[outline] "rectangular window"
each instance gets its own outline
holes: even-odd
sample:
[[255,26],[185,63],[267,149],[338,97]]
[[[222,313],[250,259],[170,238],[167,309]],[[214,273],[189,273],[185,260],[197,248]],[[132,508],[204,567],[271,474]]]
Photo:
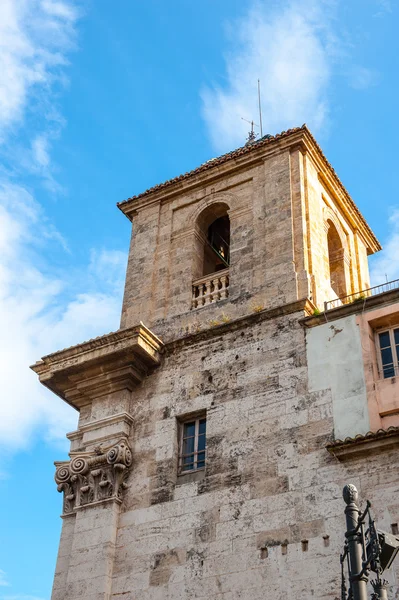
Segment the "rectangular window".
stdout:
[[192,419],[181,424],[181,434],[179,458],[179,472],[184,473],[202,469],[205,467],[206,449],[206,417],[203,416],[199,418]]
[[399,354],[399,328],[394,328],[378,333],[379,350],[380,370],[383,378],[389,378],[399,374],[398,366]]

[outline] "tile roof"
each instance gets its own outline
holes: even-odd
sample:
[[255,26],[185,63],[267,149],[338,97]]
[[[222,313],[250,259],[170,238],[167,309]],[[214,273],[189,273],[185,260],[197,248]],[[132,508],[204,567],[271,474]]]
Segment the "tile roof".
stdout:
[[143,192],[133,196],[116,204],[119,208],[131,201],[149,195],[154,192],[168,187],[173,184],[187,179],[226,162],[231,159],[239,157],[249,153],[255,149],[265,146],[277,140],[287,137],[292,134],[302,130],[307,130],[305,123],[303,126],[289,129],[273,136],[271,135],[266,135],[254,142],[245,145],[220,156],[209,160],[192,170],[164,182],[151,187]]
[[374,245],[373,252],[380,250],[381,246],[356,205],[340,180],[336,172],[325,156],[321,148],[305,123],[300,127],[292,128],[275,135],[266,135],[254,142],[245,145],[218,157],[210,159],[196,168],[190,171],[156,185],[138,194],[117,203],[117,207],[123,212],[129,203],[137,199],[143,198],[161,190],[165,189],[175,184],[189,179],[197,175],[227,162],[231,159],[239,158],[248,154],[255,150],[266,146],[299,132],[305,133],[309,136],[316,148],[322,160],[330,171],[344,194],[347,201],[352,209],[366,229]]
[[355,445],[360,443],[393,437],[399,435],[399,427],[395,426],[391,426],[386,429],[380,429],[375,432],[370,431],[365,434],[359,434],[353,437],[348,437],[343,440],[339,439],[333,441],[327,444],[325,448],[330,449],[350,445]]

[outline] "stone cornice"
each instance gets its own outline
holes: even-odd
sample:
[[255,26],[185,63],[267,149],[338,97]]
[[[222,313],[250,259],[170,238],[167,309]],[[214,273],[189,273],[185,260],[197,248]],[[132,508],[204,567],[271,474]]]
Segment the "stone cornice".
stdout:
[[332,193],[343,211],[358,231],[365,243],[370,255],[381,249],[379,242],[352,199],[307,126],[295,128],[268,138],[264,137],[253,144],[242,147],[205,163],[194,170],[157,185],[116,205],[131,220],[134,213],[143,206],[154,202],[166,200],[180,194],[185,194],[190,190],[199,186],[208,185],[213,181],[226,176],[243,168],[247,169],[261,162],[269,155],[287,151],[293,152],[298,151],[305,153],[310,157],[318,172],[322,182]]
[[316,308],[309,299],[304,298],[294,302],[267,309],[252,313],[224,323],[172,340],[165,342],[165,353],[167,354],[185,345],[189,345],[213,338],[227,332],[241,329],[246,327],[251,324],[273,319],[285,315],[300,312],[311,315]]
[[287,148],[286,142],[289,137],[288,145],[292,144],[293,135],[296,141],[301,138],[305,126],[301,127],[294,128],[276,135],[262,138],[253,144],[241,147],[233,151],[204,163],[194,170],[157,185],[139,194],[117,204],[118,208],[129,218],[131,218],[131,212],[149,203],[159,200],[165,201],[165,199],[202,185],[206,182],[208,184],[212,181],[225,176],[229,173],[243,167],[246,169],[253,164],[262,162],[265,152],[276,153],[276,147],[279,152],[282,147]]
[[114,332],[46,356],[31,367],[39,376],[40,382],[71,405],[78,409],[91,402],[94,398],[123,389],[131,390],[136,385],[154,368],[160,364],[160,356],[163,349],[163,342],[141,323],[139,326]]
[[79,438],[82,434],[104,428],[105,427],[123,422],[130,426],[133,422],[133,417],[125,412],[123,413],[119,413],[103,419],[100,419],[88,424],[80,426],[79,429],[72,432],[67,433],[66,436],[69,440],[73,440]]
[[383,293],[346,304],[319,314],[303,318],[300,322],[304,327],[309,328],[323,324],[355,314],[368,311],[379,308],[382,306],[389,305],[399,302],[399,289],[395,289]]

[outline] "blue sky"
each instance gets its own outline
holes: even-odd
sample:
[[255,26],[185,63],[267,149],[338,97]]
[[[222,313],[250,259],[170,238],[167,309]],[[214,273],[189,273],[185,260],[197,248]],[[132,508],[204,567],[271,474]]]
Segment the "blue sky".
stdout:
[[262,83],[264,132],[274,133],[307,122],[342,180],[384,246],[383,252],[371,261],[373,283],[399,277],[399,202],[396,188],[398,121],[398,6],[395,0],[282,0],[278,1],[206,0],[151,0],[133,2],[128,0],[0,0],[0,355],[0,449],[0,600],[49,600],[59,535],[61,502],[53,481],[53,460],[66,457],[65,432],[75,428],[76,413],[39,386],[28,366],[44,354],[118,328],[130,224],[115,206],[116,202],[245,143],[247,126],[241,118],[256,118],[256,88],[258,76]]

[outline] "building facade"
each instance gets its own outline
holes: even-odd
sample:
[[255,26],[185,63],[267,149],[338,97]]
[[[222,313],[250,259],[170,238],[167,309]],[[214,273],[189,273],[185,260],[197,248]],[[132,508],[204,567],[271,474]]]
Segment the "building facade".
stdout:
[[[67,435],[71,443],[70,461],[56,463],[56,484],[63,497],[63,523],[52,600],[190,600],[338,599],[340,595],[340,557],[345,531],[342,487],[349,482],[356,484],[362,501],[369,498],[381,528],[396,533],[399,520],[399,472],[396,466],[399,441],[399,291],[394,284],[370,291],[367,257],[381,247],[305,125],[247,145],[118,205],[133,224],[120,330],[45,357],[33,366],[41,382],[80,412],[78,430]],[[394,572],[389,574],[392,598],[398,596]]]

